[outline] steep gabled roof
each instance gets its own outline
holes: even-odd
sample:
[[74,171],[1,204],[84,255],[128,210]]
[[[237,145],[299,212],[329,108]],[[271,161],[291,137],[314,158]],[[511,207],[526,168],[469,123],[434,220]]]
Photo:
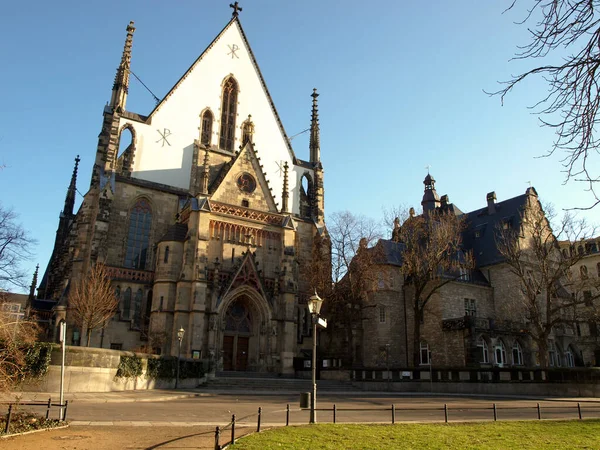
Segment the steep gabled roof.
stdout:
[[502,262],[504,259],[498,250],[496,242],[496,231],[505,223],[517,230],[521,228],[521,215],[526,206],[528,193],[502,201],[495,204],[495,210],[491,215],[486,207],[467,213],[467,228],[463,233],[463,247],[472,251],[476,263],[476,267],[482,267]]
[[188,76],[194,68],[220,39],[223,35],[235,23],[238,27],[242,38],[250,56],[251,63],[255,69],[265,93],[276,121],[284,139],[289,152],[292,159],[295,160],[295,156],[289,140],[266,84],[249,42],[239,20],[239,17],[234,16],[193,63],[163,98],[159,102],[148,116],[145,122],[150,123],[154,115],[176,90]]

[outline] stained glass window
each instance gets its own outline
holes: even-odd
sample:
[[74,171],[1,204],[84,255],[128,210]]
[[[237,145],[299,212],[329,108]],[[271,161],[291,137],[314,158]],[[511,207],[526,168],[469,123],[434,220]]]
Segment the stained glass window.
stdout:
[[235,133],[235,121],[237,110],[237,96],[238,86],[236,81],[231,76],[225,83],[223,88],[221,112],[220,137],[220,148],[230,151],[233,151],[234,147]]
[[125,261],[125,267],[140,269],[145,269],[148,249],[150,233],[152,222],[152,213],[150,205],[148,201],[144,199],[139,199],[130,212],[129,229]]
[[202,125],[201,138],[200,140],[202,145],[210,145],[211,141],[212,132],[213,116],[212,112],[210,110],[206,110],[202,116]]

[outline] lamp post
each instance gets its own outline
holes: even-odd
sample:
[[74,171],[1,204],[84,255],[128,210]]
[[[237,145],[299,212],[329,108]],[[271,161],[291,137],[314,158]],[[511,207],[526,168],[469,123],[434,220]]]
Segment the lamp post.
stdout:
[[177,365],[176,378],[175,389],[178,389],[180,370],[181,346],[183,338],[185,331],[183,327],[182,327],[178,330],[177,334],[178,342],[178,354]]
[[308,305],[309,311],[312,315],[313,329],[313,343],[312,362],[311,366],[312,370],[312,391],[310,407],[310,419],[309,423],[316,423],[316,393],[317,389],[316,378],[316,371],[317,359],[316,355],[317,347],[317,319],[319,318],[319,314],[323,301],[316,292],[309,300]]

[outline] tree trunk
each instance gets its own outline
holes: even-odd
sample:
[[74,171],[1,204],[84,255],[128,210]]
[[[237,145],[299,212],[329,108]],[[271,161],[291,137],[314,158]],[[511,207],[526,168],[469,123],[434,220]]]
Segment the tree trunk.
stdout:
[[420,363],[420,342],[421,334],[420,332],[421,328],[421,324],[422,312],[419,307],[414,307],[414,318],[413,351],[413,364],[415,368],[419,367]]
[[544,337],[535,340],[538,348],[539,359],[541,369],[547,369],[549,364],[548,359],[548,348],[547,339]]
[[92,330],[88,328],[86,328],[86,347],[90,347],[91,332]]

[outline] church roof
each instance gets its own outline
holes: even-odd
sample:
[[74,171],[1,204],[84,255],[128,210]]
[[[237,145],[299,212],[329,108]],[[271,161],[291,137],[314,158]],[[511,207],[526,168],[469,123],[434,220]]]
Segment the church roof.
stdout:
[[165,234],[160,240],[159,242],[165,242],[170,241],[181,242],[185,241],[187,234],[188,228],[187,224],[176,223],[171,225]]
[[200,55],[191,65],[171,89],[160,101],[149,115],[146,121],[150,122],[153,116],[176,90],[187,77],[195,67],[221,38],[230,27],[235,24],[238,26],[240,34],[246,46],[250,56],[251,62],[255,69],[268,100],[270,106],[279,128],[284,138],[285,143],[292,158],[296,159],[288,137],[286,133],[281,120],[277,111],[251,47],[242,26],[238,16],[234,15],[221,31]]

